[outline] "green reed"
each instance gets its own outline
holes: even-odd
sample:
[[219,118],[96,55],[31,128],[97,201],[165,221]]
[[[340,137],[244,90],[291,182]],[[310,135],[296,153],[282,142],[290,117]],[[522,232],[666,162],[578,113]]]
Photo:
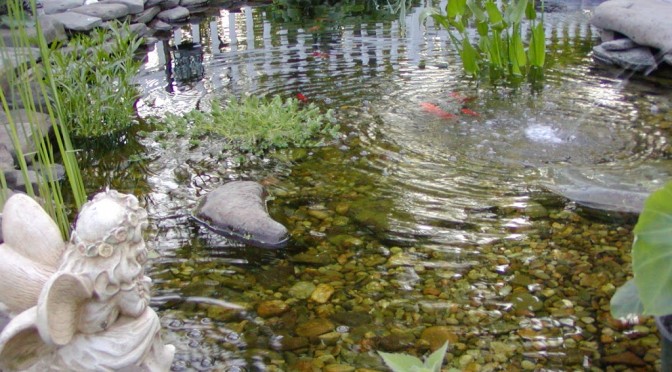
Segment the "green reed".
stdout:
[[76,35],[67,44],[67,48],[54,48],[51,53],[51,67],[57,89],[59,90],[66,123],[75,137],[81,138],[105,136],[118,133],[133,125],[135,116],[135,104],[139,96],[139,92],[133,81],[142,63],[136,57],[136,53],[143,40],[131,31],[127,23],[112,22],[108,29],[96,29],[87,35]]
[[[0,101],[7,120],[6,128],[11,138],[19,167],[28,195],[41,199],[43,207],[58,225],[64,238],[68,238],[70,225],[68,209],[64,201],[61,182],[57,180],[53,170],[56,149],[60,154],[70,189],[77,209],[85,202],[86,196],[78,164],[64,119],[64,111],[55,84],[54,78],[49,68],[45,69],[39,61],[49,61],[50,51],[37,18],[29,18],[23,9],[21,1],[11,0],[7,3],[9,16],[6,20],[9,25],[14,54],[5,45],[4,40],[0,39],[0,57],[4,61],[7,83],[0,91]],[[46,114],[51,122],[56,148],[42,128],[39,115]],[[19,137],[28,138],[32,141],[36,152],[24,153],[19,143]],[[2,189],[0,200],[4,205],[8,186],[3,173],[0,171],[0,185]],[[29,175],[30,166],[36,172],[38,189],[33,189]],[[12,111],[18,101],[22,102],[25,116],[17,117],[18,111]],[[36,35],[28,35],[25,25],[32,24],[36,27]],[[36,9],[35,1],[31,0],[31,6],[34,14]],[[29,130],[18,121],[29,123]],[[16,58],[19,55],[27,55],[27,59]]]
[[[535,0],[513,0],[497,3],[491,0],[449,0],[443,13],[434,9],[430,14],[437,23],[448,31],[450,39],[460,55],[465,72],[475,77],[488,73],[491,81],[506,80],[516,81],[526,76],[533,80],[542,78],[546,52],[543,13],[543,4],[540,18],[535,8]],[[528,32],[523,33],[523,21],[529,26]],[[476,33],[470,32],[475,28]]]
[[158,127],[164,129],[168,132],[183,136],[189,136],[195,143],[200,138],[215,135],[228,142],[228,149],[260,155],[272,150],[290,147],[307,147],[318,146],[339,136],[339,128],[334,119],[330,110],[323,114],[315,103],[304,104],[295,98],[283,99],[277,95],[269,99],[263,99],[253,96],[231,101],[223,108],[218,102],[212,102],[210,112],[194,110],[181,115],[170,114],[162,121],[157,123]]

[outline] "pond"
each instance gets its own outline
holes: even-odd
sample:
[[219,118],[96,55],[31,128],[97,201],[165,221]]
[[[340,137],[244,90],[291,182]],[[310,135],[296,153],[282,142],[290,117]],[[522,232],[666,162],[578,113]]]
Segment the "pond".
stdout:
[[[630,253],[634,215],[595,210],[548,191],[563,175],[576,174],[588,180],[609,179],[650,188],[660,186],[672,172],[668,163],[672,96],[668,77],[644,78],[596,65],[589,54],[599,35],[588,23],[594,2],[560,2],[546,15],[549,70],[542,85],[515,88],[478,83],[465,76],[446,31],[420,21],[425,4],[413,4],[399,13],[333,7],[330,12],[303,17],[271,7],[244,7],[239,11],[216,10],[170,33],[149,51],[138,81],[144,94],[137,107],[141,117],[178,113],[245,95],[294,97],[299,93],[325,110],[332,109],[344,133],[340,140],[325,147],[279,151],[262,158],[229,156],[215,140],[160,142],[147,135],[129,139],[123,151],[103,154],[84,171],[84,178],[97,187],[104,184],[141,196],[152,220],[150,243],[157,252],[147,271],[154,281],[152,301],[163,322],[165,340],[178,348],[172,370],[265,371],[347,371],[386,370],[375,351],[398,352],[421,356],[449,339],[448,365],[461,370],[611,370],[660,368],[657,330],[652,319],[644,318],[625,323],[609,317],[609,299],[631,273]],[[266,250],[245,246],[202,230],[188,217],[201,195],[230,180],[254,180],[265,184],[271,196],[267,204],[272,217],[290,229],[291,243],[283,250]],[[457,115],[447,119],[425,110],[429,103]]]

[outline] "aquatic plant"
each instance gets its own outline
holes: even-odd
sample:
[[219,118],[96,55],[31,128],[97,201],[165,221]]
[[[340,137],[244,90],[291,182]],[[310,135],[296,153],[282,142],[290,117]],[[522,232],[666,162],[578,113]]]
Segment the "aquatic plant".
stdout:
[[128,23],[111,22],[108,29],[96,29],[87,35],[83,34],[74,36],[67,44],[67,48],[55,48],[51,50],[50,58],[55,84],[61,96],[65,122],[74,136],[82,138],[104,136],[117,133],[133,125],[135,114],[135,103],[139,97],[139,91],[133,83],[133,79],[139,70],[141,63],[136,57],[136,52],[142,42],[141,38],[131,31]]
[[291,146],[302,147],[318,146],[329,140],[337,138],[339,134],[339,126],[335,124],[330,110],[323,114],[314,103],[304,104],[294,98],[283,99],[278,95],[269,100],[251,96],[243,99],[230,101],[226,107],[222,107],[218,102],[212,102],[210,112],[193,110],[181,116],[170,114],[158,125],[181,135],[188,135],[193,141],[205,136],[217,135],[228,141],[227,148],[260,155],[272,149],[286,148]]
[[[4,39],[0,38],[0,58],[5,61],[12,61],[4,72],[8,84],[0,89],[0,101],[6,117],[6,129],[12,141],[12,145],[25,186],[27,194],[34,197],[39,195],[45,209],[58,225],[64,238],[68,237],[70,226],[68,208],[64,202],[63,189],[53,170],[55,162],[55,149],[40,125],[38,115],[47,114],[52,125],[53,137],[67,176],[69,191],[72,195],[77,209],[87,200],[74,148],[71,142],[68,129],[64,122],[63,107],[56,88],[52,72],[49,68],[43,69],[37,58],[48,60],[50,52],[38,21],[27,16],[20,1],[9,1],[7,5],[11,40],[15,50],[13,55],[5,45]],[[24,153],[20,147],[19,136],[29,138],[34,142],[35,153]],[[8,186],[3,172],[0,172],[0,205],[3,205],[7,195]],[[36,37],[30,37],[22,25],[33,21],[36,28]],[[19,100],[25,111],[25,117],[15,117],[16,111],[11,110]],[[32,167],[35,173],[38,190],[34,190],[29,173]],[[17,120],[28,120],[31,133],[24,133],[28,130]],[[35,42],[39,50],[39,56],[33,55],[30,51]],[[14,57],[18,55],[29,56],[28,62],[21,62]],[[30,4],[34,14],[36,9],[35,0],[31,0]],[[31,166],[26,157],[32,160]]]
[[[445,14],[436,9],[431,9],[428,14],[441,26],[447,30],[452,43],[459,53],[465,73],[477,77],[487,71],[492,82],[503,79],[514,80],[526,76],[536,80],[542,76],[546,52],[543,12],[543,1],[541,17],[537,17],[535,0],[511,0],[507,2],[500,2],[501,7],[493,0],[482,1],[478,0],[449,0],[445,8]],[[529,40],[523,37],[523,19],[529,23]],[[477,37],[473,36],[469,29],[470,25],[475,25]]]
[[[394,372],[441,372],[441,368],[449,342],[445,342],[440,348],[436,350],[427,357],[424,362],[415,356],[399,353],[387,353],[378,351],[378,353],[383,359],[386,365]],[[452,369],[449,371],[457,371]]]
[[632,262],[634,278],[627,282],[617,290],[611,301],[611,312],[614,317],[622,318],[634,315],[645,315],[662,316],[672,314],[672,249],[672,181],[662,188],[654,192],[647,198],[634,230],[635,237],[632,248]]

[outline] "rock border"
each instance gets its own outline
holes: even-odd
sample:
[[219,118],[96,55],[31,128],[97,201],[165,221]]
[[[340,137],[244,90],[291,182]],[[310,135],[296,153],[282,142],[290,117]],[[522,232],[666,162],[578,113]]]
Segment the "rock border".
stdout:
[[600,29],[602,43],[593,48],[594,60],[647,74],[657,69],[663,64],[672,65],[672,23],[669,18],[672,13],[672,0],[607,0],[596,7],[590,22],[594,26]]

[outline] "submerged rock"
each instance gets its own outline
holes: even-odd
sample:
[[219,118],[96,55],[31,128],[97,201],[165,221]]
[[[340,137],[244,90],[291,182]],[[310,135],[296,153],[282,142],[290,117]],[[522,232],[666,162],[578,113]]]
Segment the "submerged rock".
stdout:
[[271,218],[267,211],[265,201],[266,192],[261,184],[251,181],[233,181],[221,186],[204,196],[192,216],[197,222],[216,233],[245,243],[254,246],[266,248],[282,248],[288,243],[288,232],[284,226]]
[[672,164],[668,162],[638,164],[634,169],[569,168],[553,169],[550,173],[553,178],[553,182],[544,185],[548,190],[589,208],[600,210],[638,214],[642,210],[645,200],[652,192],[661,187],[672,177]]
[[598,45],[593,48],[593,57],[597,60],[604,63],[614,65],[635,71],[643,71],[652,70],[657,67],[656,59],[651,51],[648,47],[635,47],[628,49],[617,49],[619,50],[608,49],[609,45],[606,47],[602,45]]

